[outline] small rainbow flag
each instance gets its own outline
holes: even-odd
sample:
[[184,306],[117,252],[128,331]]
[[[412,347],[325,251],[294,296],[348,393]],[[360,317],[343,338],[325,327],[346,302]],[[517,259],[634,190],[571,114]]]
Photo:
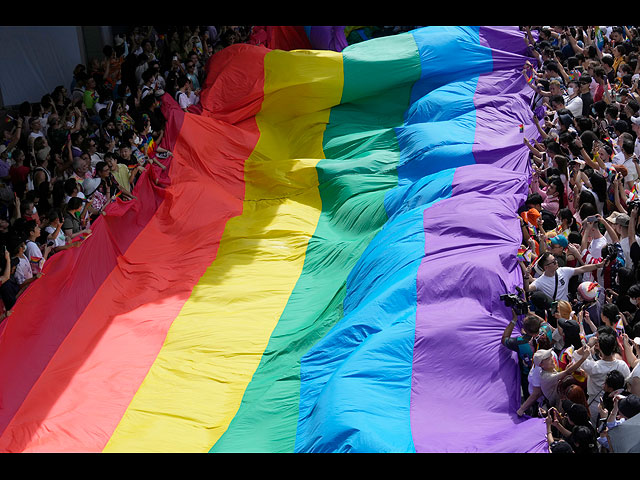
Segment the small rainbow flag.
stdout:
[[568,73],[568,77],[570,81],[579,79],[581,75],[581,73],[580,72],[576,70],[573,70]]
[[527,73],[526,78],[527,84],[529,84],[533,83],[535,77],[532,69],[528,70],[528,75]]
[[517,256],[518,261],[526,262],[524,261],[526,261],[526,256],[525,256],[528,249],[522,246],[518,249]]
[[92,233],[84,232],[71,237],[71,243],[82,241],[86,240],[91,234]]
[[616,327],[616,331],[619,335],[624,333],[624,325],[622,319],[620,318],[617,323],[615,329]]
[[573,345],[571,345],[563,351],[560,358],[561,363],[568,365],[571,361],[572,358],[574,354],[574,349]]
[[148,134],[144,140],[141,149],[148,157],[150,157],[155,154],[156,148],[157,150],[157,145],[151,134]]

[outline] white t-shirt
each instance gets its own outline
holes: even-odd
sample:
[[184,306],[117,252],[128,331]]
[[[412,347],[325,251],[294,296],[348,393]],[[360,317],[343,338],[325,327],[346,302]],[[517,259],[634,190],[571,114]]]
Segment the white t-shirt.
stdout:
[[[631,373],[628,366],[624,361],[617,359],[610,361],[600,360],[596,361],[591,358],[589,358],[583,362],[581,367],[587,374],[587,392],[590,400],[602,392],[602,388],[606,379],[607,373],[613,370],[617,370],[621,372],[626,379]],[[574,355],[573,361],[577,361],[581,358],[577,351]]]
[[[602,250],[607,244],[607,239],[603,236],[595,238],[591,241],[587,249],[582,252],[583,263],[588,264],[599,263],[602,256]],[[594,275],[594,272],[587,272],[583,274],[583,281],[588,281],[590,282],[595,281],[602,285],[603,273],[602,269],[597,271],[597,279]]]
[[572,99],[566,99],[565,103],[565,107],[573,114],[574,118],[582,115],[583,101],[580,96],[577,96]]
[[628,182],[635,182],[638,178],[637,170],[636,169],[635,164],[631,158],[625,160],[623,152],[620,156],[617,155],[613,157],[618,161],[622,161],[621,164],[627,169],[628,173],[624,179],[625,183]]
[[30,263],[32,271],[34,275],[41,272],[44,264],[44,259],[42,253],[40,249],[35,243],[31,241],[26,241],[26,247],[25,254]]
[[[54,247],[64,246],[66,243],[65,235],[62,229],[61,228],[58,234],[58,235],[54,240]],[[49,235],[54,234],[55,230],[52,226],[47,226],[46,228],[45,226],[45,230]]]
[[19,263],[16,268],[15,275],[16,282],[21,285],[27,280],[32,278],[33,274],[31,266],[28,259],[24,255],[19,258]]
[[[559,267],[556,272],[558,276],[558,285],[555,300],[563,300],[568,301],[568,292],[569,280],[574,274],[575,269],[571,267]],[[535,289],[544,293],[553,301],[553,296],[555,289],[555,275],[553,276],[542,275],[533,281],[532,286],[535,286]]]

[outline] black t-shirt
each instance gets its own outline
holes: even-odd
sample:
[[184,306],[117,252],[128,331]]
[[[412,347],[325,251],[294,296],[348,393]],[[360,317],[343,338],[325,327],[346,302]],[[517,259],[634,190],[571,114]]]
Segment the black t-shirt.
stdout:
[[590,92],[579,95],[582,99],[583,103],[582,115],[587,116],[592,115],[592,111],[591,111],[593,103],[594,103],[592,95]]
[[0,286],[0,296],[5,306],[6,310],[10,310],[15,305],[20,286],[15,279],[13,275],[12,277]]

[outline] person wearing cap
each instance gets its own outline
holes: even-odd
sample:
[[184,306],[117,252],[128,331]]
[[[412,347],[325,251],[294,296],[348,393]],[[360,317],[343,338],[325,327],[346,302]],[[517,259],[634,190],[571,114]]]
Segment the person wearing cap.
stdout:
[[555,363],[552,349],[541,349],[535,352],[533,359],[533,364],[540,367],[540,387],[545,398],[550,407],[558,407],[558,384],[562,379],[576,371],[584,362],[588,357],[587,353],[591,351],[589,345],[584,345],[576,352],[581,354],[580,358],[562,371],[558,371]]
[[529,292],[539,290],[544,292],[553,301],[560,300],[564,300],[568,301],[568,291],[569,281],[574,275],[578,275],[594,271],[604,266],[603,262],[584,265],[575,268],[569,267],[559,267],[557,260],[551,252],[544,252],[538,259],[537,264],[544,273],[535,279],[529,286]]
[[562,267],[566,266],[566,254],[565,250],[568,246],[568,240],[566,236],[560,234],[553,237],[549,240],[550,247],[550,251],[558,261],[558,266]]

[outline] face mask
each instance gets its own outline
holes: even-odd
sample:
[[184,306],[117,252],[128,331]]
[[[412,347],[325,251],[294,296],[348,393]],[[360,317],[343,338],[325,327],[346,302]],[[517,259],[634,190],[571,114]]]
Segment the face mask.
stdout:
[[630,299],[630,301],[633,305],[637,305],[637,300],[635,299]]
[[575,90],[571,87],[570,86],[567,90],[567,92],[569,95],[573,95],[574,91]]
[[134,139],[134,143],[137,145],[141,143],[141,141],[139,137],[137,135]]

